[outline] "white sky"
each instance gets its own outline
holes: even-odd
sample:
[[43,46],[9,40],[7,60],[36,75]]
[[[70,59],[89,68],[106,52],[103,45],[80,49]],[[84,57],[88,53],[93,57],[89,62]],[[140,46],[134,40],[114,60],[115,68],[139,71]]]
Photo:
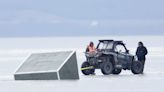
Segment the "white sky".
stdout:
[[164,0],[47,0],[49,1],[41,0],[0,0],[0,37],[4,37],[19,36],[23,37],[26,36],[77,36],[100,35],[163,35],[164,33],[164,5]]

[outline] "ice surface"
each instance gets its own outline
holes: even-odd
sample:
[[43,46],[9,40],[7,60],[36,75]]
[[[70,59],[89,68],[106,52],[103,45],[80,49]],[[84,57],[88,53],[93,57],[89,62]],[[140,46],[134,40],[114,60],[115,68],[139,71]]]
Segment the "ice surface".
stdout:
[[[114,37],[108,36],[110,37],[78,37],[72,38],[74,37],[52,38],[0,38],[0,91],[5,92],[61,92],[163,92],[164,90],[164,86],[163,88],[164,82],[164,41],[163,43],[164,36],[129,36],[131,37],[123,36]],[[109,75],[105,76],[101,74],[100,70],[96,70],[96,75],[88,76],[84,76],[79,70],[80,76],[80,80],[74,81],[15,81],[13,77],[13,75],[19,66],[31,53],[38,52],[50,52],[64,50],[72,50],[72,49],[77,51],[77,52],[78,65],[80,69],[81,64],[85,59],[84,53],[86,45],[90,42],[89,41],[93,40],[96,44],[98,39],[114,39],[123,40],[126,42],[127,46],[130,50],[131,53],[134,54],[137,46],[137,42],[141,40],[142,41],[143,41],[148,48],[149,52],[149,54],[147,58],[145,69],[145,73],[142,75],[134,75],[129,71],[124,71],[119,75]]]

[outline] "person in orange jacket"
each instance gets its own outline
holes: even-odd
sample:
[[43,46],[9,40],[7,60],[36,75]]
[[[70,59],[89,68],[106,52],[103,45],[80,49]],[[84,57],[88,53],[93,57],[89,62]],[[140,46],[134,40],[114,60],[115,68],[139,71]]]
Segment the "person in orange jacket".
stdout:
[[90,43],[87,47],[86,53],[87,52],[92,53],[96,52],[96,47],[95,49],[94,44],[95,43],[91,42]]

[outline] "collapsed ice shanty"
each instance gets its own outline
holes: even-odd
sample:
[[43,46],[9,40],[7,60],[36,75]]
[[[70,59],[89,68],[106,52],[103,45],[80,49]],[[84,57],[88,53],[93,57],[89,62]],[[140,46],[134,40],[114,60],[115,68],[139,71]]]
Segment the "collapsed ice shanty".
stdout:
[[61,52],[45,53],[40,53],[32,54],[18,69],[15,73],[14,76],[15,80],[72,80],[76,79],[75,80],[79,79],[78,67],[77,63],[76,52],[74,51],[59,51]]

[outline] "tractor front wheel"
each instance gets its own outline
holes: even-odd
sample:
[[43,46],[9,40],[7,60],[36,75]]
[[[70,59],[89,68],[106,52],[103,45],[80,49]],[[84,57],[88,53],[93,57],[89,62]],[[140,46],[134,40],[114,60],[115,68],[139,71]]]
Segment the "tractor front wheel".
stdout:
[[84,62],[81,67],[81,70],[84,75],[87,75],[94,74],[95,70],[93,67],[93,66],[90,65],[89,62]]

